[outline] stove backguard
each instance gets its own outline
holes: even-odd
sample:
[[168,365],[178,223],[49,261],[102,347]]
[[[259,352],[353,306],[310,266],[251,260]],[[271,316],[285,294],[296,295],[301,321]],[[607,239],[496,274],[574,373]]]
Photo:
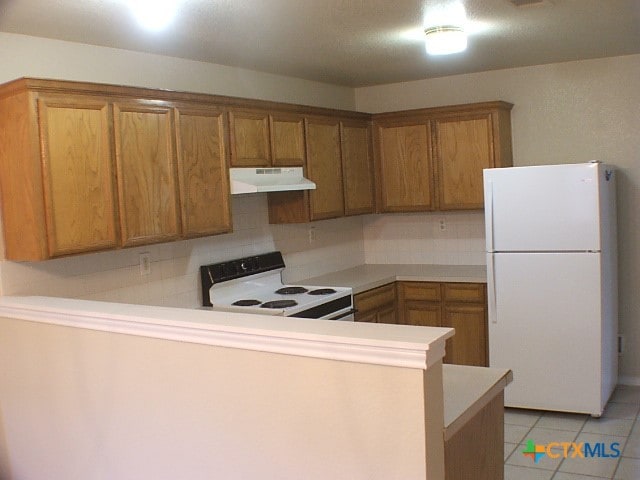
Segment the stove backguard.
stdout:
[[285,267],[281,252],[277,251],[264,254],[236,259],[224,262],[201,266],[200,271],[202,294],[202,300],[203,306],[212,306],[209,291],[212,286],[216,284],[273,270],[281,269]]

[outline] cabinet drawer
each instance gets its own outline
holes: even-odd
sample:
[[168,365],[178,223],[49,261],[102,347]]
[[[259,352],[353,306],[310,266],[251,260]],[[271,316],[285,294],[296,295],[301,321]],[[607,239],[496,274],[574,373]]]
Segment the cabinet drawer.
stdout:
[[441,299],[440,284],[438,283],[422,282],[400,282],[401,294],[403,300],[432,301],[438,301]]
[[361,314],[381,307],[388,304],[396,302],[396,291],[394,282],[386,285],[355,295],[354,299],[355,307]]
[[446,303],[457,302],[483,303],[486,302],[486,288],[485,284],[477,283],[443,283],[443,298]]

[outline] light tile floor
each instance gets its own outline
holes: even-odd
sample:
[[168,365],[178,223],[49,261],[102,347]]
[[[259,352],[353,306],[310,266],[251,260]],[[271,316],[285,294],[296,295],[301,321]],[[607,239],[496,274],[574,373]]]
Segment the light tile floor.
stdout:
[[[513,409],[505,408],[505,441],[504,448],[505,470],[505,480],[592,480],[605,479],[628,480],[640,480],[640,387],[618,386],[601,418],[593,418],[587,415],[570,414]],[[619,442],[621,454],[618,458],[570,458],[564,458],[562,447],[554,450],[559,453],[558,458],[551,458],[546,455],[537,463],[522,454],[529,438],[537,444],[546,444],[552,442],[572,442],[604,443],[606,453],[613,453],[610,447],[612,442]]]

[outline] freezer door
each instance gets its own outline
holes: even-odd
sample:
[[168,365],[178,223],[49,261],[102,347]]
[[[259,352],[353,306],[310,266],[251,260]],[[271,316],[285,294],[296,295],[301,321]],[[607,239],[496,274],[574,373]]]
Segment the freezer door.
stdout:
[[600,226],[599,191],[601,179],[605,174],[605,166],[601,164],[571,164],[563,165],[489,169],[484,170],[485,208],[487,251],[600,251]]
[[602,361],[600,253],[498,253],[488,255],[489,332],[490,366],[512,369],[514,381],[505,389],[505,406],[587,413],[599,415],[604,407],[601,397]]

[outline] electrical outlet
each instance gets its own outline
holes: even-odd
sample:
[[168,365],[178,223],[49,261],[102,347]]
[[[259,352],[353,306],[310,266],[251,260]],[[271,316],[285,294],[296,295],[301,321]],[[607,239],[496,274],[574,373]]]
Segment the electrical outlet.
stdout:
[[316,231],[315,227],[309,227],[308,232],[308,234],[309,244],[313,244],[316,240]]
[[144,252],[139,254],[139,261],[140,275],[142,276],[146,275],[150,275],[151,271],[150,255],[148,252]]
[[445,219],[439,219],[439,230],[441,231],[445,231],[446,229],[446,223]]
[[624,341],[624,337],[622,334],[618,334],[617,339],[618,340],[617,345],[618,355],[622,355],[624,352],[625,343]]

